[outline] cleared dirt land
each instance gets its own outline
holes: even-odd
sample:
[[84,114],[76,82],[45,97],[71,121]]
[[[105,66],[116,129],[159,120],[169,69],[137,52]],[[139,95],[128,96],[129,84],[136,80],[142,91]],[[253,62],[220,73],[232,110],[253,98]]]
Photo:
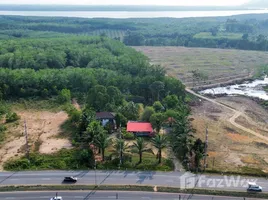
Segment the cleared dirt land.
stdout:
[[263,52],[251,51],[219,49],[197,48],[173,47],[151,47],[145,46],[143,47],[133,47],[137,50],[142,52],[149,57],[151,63],[155,64],[159,64],[165,68],[170,76],[174,76],[180,79],[184,84],[188,86],[192,86],[192,75],[190,71],[198,69],[208,75],[208,80],[204,83],[199,83],[202,85],[218,84],[219,82],[224,83],[237,79],[248,77],[248,75],[254,74],[254,71],[261,65],[268,63],[268,52]]
[[[243,172],[243,167],[258,168],[264,171],[268,172],[268,162],[267,158],[268,152],[268,141],[259,138],[232,125],[229,120],[234,114],[231,110],[215,105],[210,102],[202,100],[200,104],[192,107],[193,126],[197,131],[194,135],[205,140],[205,129],[208,125],[209,139],[209,147],[208,168],[223,171],[230,171]],[[235,122],[268,138],[268,112],[253,101],[244,97],[221,97],[223,98],[217,98],[217,102],[221,102],[245,114],[235,119]]]
[[63,148],[71,148],[71,142],[67,139],[57,137],[61,132],[61,125],[68,119],[68,115],[62,111],[57,112],[37,110],[14,110],[21,118],[19,121],[9,125],[8,129],[6,133],[6,139],[4,143],[0,147],[0,170],[2,170],[2,164],[9,159],[23,155],[26,152],[24,128],[24,119],[26,120],[27,124],[28,139],[31,152],[35,151],[39,151],[40,153],[49,154],[57,151]]

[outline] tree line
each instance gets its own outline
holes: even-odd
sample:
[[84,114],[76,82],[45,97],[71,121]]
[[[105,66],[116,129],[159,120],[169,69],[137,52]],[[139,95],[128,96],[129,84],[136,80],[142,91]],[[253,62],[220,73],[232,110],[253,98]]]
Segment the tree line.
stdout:
[[[97,34],[109,36],[122,41],[127,45],[136,46],[144,45],[153,46],[175,46],[198,47],[221,48],[232,48],[248,50],[258,50],[263,51],[267,50],[267,39],[268,17],[265,13],[260,15],[245,15],[229,17],[195,18],[176,19],[174,18],[138,19],[89,19],[75,18],[53,17],[33,17],[11,16],[0,16],[0,38],[4,39],[17,38],[63,37],[77,34],[88,35],[95,35]],[[196,35],[203,32],[211,34],[209,38],[198,38]],[[114,34],[110,35],[108,31],[121,31],[120,35],[116,36]],[[241,35],[235,39],[227,36],[230,33]],[[223,34],[220,38],[216,36]]]

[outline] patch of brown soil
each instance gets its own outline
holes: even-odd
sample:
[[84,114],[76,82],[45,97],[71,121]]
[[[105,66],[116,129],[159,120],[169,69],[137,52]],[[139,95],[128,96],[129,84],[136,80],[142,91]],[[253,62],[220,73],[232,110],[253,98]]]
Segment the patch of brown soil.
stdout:
[[66,139],[59,139],[55,137],[60,133],[60,126],[68,119],[68,115],[64,112],[60,112],[56,113],[45,111],[29,111],[16,111],[21,118],[18,126],[10,127],[7,133],[8,138],[5,143],[0,149],[0,170],[2,164],[9,159],[16,156],[20,156],[25,153],[25,142],[26,142],[24,134],[24,119],[26,120],[28,136],[29,145],[31,151],[36,150],[34,144],[38,142],[41,143],[39,150],[40,153],[52,153],[63,148],[71,148],[71,143]]
[[218,155],[218,153],[217,152],[209,151],[208,154],[209,157],[217,157]]
[[241,161],[244,163],[249,164],[259,164],[259,161],[255,159],[250,155],[249,156],[245,156],[241,157]]
[[248,142],[252,140],[247,136],[244,136],[239,134],[228,133],[227,136],[229,138],[233,141],[236,142]]

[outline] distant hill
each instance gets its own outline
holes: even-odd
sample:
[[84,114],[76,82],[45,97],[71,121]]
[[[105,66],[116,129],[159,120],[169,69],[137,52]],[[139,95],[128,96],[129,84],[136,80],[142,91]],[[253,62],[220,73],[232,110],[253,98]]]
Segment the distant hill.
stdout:
[[243,5],[245,6],[255,8],[268,8],[268,0],[252,0],[247,3]]

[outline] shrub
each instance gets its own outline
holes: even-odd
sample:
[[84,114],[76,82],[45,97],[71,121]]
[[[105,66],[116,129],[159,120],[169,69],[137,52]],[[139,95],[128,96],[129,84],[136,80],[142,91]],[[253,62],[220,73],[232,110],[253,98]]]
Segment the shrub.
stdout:
[[71,94],[70,90],[66,89],[62,89],[59,94],[58,97],[58,99],[57,99],[59,103],[63,104],[65,103],[69,103],[71,100]]
[[9,123],[14,122],[20,119],[20,117],[14,112],[12,113],[8,113],[6,116],[6,123]]
[[122,131],[122,138],[126,140],[134,140],[135,139],[135,135],[133,133],[127,132],[125,128],[122,128],[121,133]]

